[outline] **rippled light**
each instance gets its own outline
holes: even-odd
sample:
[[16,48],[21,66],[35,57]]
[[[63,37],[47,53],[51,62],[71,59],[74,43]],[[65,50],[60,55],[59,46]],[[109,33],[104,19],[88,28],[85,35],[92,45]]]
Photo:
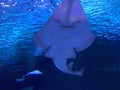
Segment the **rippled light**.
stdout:
[[3,2],[0,3],[3,7],[9,7],[11,6]]
[[16,6],[18,2],[16,2],[11,6]]
[[44,2],[46,0],[41,0],[39,1]]
[[0,5],[4,7],[7,7],[16,6],[18,2],[15,2],[11,4],[12,3],[7,4],[9,3],[1,2]]

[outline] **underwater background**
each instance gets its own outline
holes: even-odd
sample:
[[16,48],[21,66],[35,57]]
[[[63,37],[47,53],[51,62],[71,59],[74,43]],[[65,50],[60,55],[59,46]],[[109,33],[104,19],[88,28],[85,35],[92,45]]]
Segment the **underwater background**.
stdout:
[[[62,1],[63,0],[0,0],[0,72],[7,71],[9,71],[19,76],[19,74],[24,74],[35,69],[37,61],[36,56],[38,59],[38,56],[42,54],[43,50],[37,47],[34,42],[34,34],[43,27],[46,22],[55,9],[57,8]],[[80,90],[119,90],[120,87],[116,86],[118,83],[120,79],[119,74],[120,76],[120,14],[120,5],[119,0],[81,0],[81,3],[85,11],[89,23],[92,31],[94,33],[96,37],[95,43],[94,43],[93,47],[86,51],[82,54],[85,58],[85,62],[87,62],[87,65],[91,67],[91,72],[89,69],[86,75],[87,79],[85,78],[85,87],[87,88]],[[53,83],[51,83],[51,79],[47,81],[47,86],[49,87],[44,90],[79,90],[79,84],[83,84],[81,82],[78,84],[77,81],[82,78],[74,77],[75,78],[76,79],[70,79],[74,76],[67,76],[61,77],[59,74],[60,79],[57,78]],[[106,83],[103,84],[107,87],[102,87],[103,85],[100,84],[102,89],[98,88],[99,84],[95,85],[96,80],[102,82],[102,80],[106,80]],[[57,86],[57,82],[61,82],[65,80],[69,82],[73,82],[68,84],[70,85],[63,84],[59,86],[59,83]],[[108,88],[106,84],[107,82],[111,82],[108,86],[112,86],[113,87]],[[101,77],[101,76],[105,77],[100,80],[97,79]],[[115,81],[110,81],[112,77]],[[63,88],[59,89],[57,88],[59,87],[64,87],[64,89]],[[92,84],[91,86],[91,81],[95,81]],[[77,83],[73,88],[74,83]],[[69,77],[67,80],[64,78]],[[84,87],[80,87],[80,88],[84,88]],[[102,72],[103,74],[99,73]],[[97,72],[97,74],[94,73]],[[112,74],[115,73],[115,75]],[[56,87],[53,86],[56,85]]]

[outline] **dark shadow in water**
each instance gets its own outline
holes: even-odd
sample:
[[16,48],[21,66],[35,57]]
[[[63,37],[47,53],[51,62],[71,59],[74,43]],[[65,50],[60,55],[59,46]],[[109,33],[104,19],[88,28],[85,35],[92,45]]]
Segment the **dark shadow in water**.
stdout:
[[80,52],[80,58],[79,56],[80,61],[77,61],[76,59],[76,65],[75,63],[76,68],[74,69],[78,69],[82,67],[85,67],[85,71],[83,76],[77,76],[66,74],[58,70],[54,65],[51,59],[40,56],[36,57],[37,62],[35,68],[43,72],[43,74],[39,76],[30,76],[25,79],[24,82],[16,82],[15,79],[14,73],[8,70],[8,71],[1,70],[0,73],[0,90],[19,90],[19,88],[24,88],[30,86],[35,88],[32,90],[120,90],[120,84],[119,86],[120,78],[120,64],[119,66],[120,60],[120,55],[119,57],[120,51],[120,47],[117,47],[105,45],[98,45],[97,42],[97,38],[92,45],[87,49],[82,52]]

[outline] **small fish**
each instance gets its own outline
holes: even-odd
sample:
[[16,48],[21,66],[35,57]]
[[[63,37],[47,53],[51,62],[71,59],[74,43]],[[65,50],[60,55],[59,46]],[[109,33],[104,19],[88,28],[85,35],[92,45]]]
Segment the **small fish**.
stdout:
[[38,70],[34,70],[34,71],[27,73],[24,77],[24,74],[22,78],[17,78],[16,81],[20,82],[24,81],[25,78],[30,75],[41,75],[42,73],[42,72]]
[[38,70],[34,70],[34,71],[28,73],[24,76],[33,75],[37,75],[42,74],[42,72]]

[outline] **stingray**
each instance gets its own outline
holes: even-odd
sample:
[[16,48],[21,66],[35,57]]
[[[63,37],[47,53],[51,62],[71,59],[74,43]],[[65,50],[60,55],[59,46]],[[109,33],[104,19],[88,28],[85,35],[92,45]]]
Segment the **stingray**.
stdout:
[[64,0],[53,13],[50,17],[47,22],[42,29],[37,32],[36,31],[35,38],[35,42],[38,46],[42,48],[47,49],[47,50],[44,56],[52,59],[55,65],[59,70],[70,74],[82,76],[83,74],[84,69],[82,69],[74,71],[71,68],[73,67],[74,61],[71,63],[67,64],[68,58],[76,59],[76,53],[74,52],[80,52],[84,50],[90,46],[94,40],[95,36],[94,35],[91,31],[89,27],[89,25],[87,21],[86,16],[83,9],[80,4],[79,0]]

